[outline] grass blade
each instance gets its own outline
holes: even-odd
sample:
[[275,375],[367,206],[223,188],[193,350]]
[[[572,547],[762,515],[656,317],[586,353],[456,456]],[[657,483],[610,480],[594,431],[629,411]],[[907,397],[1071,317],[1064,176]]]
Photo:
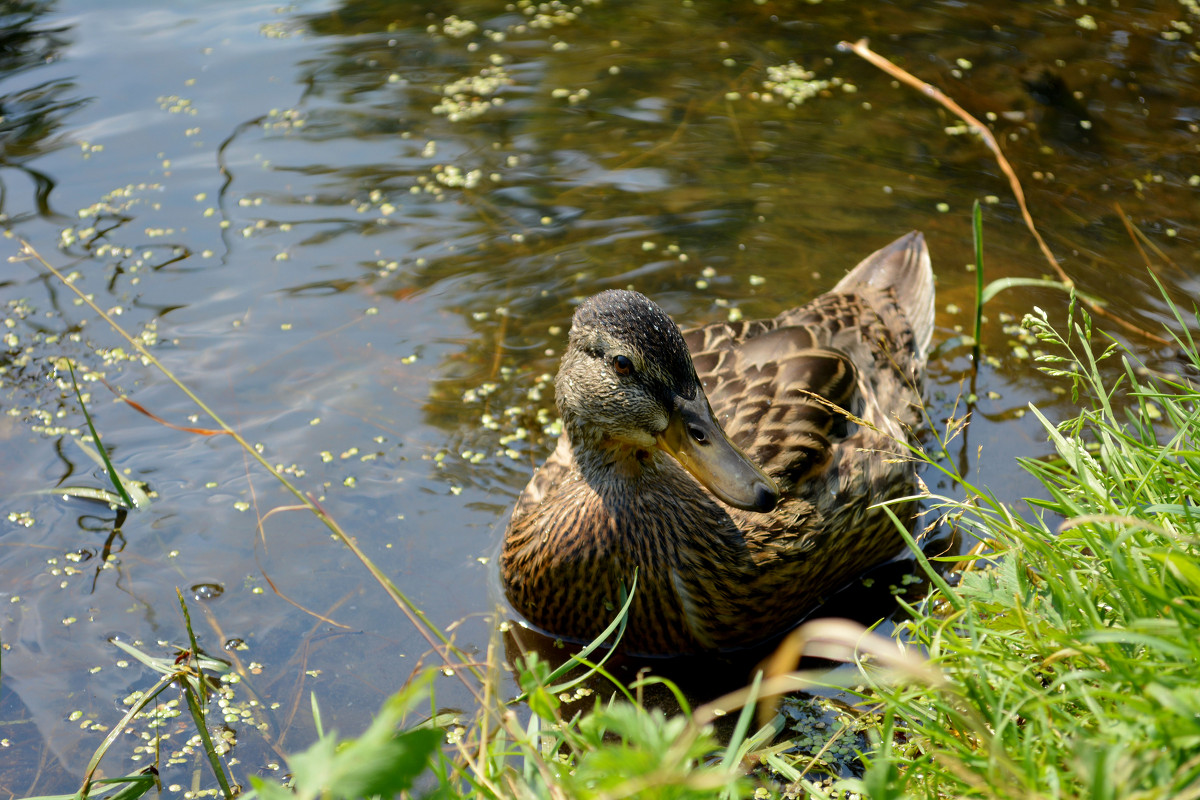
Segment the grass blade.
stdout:
[[194,725],[201,738],[204,750],[212,770],[218,781],[226,800],[232,800],[234,794],[227,779],[207,726],[205,716],[196,694],[189,684],[181,684]]
[[974,327],[973,364],[978,368],[981,346],[983,308],[987,300],[985,296],[983,272],[982,215],[981,206],[977,198],[973,203],[972,214],[972,222],[975,264],[975,281],[976,293]]
[[68,359],[66,363],[70,374],[75,394],[86,421],[90,433],[105,467],[108,476],[126,508],[133,509],[138,507],[124,486],[103,445],[78,385],[72,361]]

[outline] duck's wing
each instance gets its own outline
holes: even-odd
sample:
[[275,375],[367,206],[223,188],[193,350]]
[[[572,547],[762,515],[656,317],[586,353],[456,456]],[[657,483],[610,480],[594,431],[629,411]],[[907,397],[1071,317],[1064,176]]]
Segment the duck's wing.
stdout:
[[818,473],[829,463],[833,447],[856,430],[850,415],[865,419],[899,439],[916,420],[912,405],[920,400],[921,377],[934,325],[934,284],[928,251],[921,233],[912,232],[865,258],[830,291],[804,306],[787,311],[770,320],[713,324],[684,334],[713,409],[730,438],[769,474],[783,483],[794,485]]
[[[929,252],[923,236],[919,231],[912,231],[864,259],[831,290],[831,294],[854,294],[870,298],[886,297],[885,306],[892,302],[894,306],[877,308],[885,325],[897,333],[907,326],[911,334],[911,345],[915,359],[924,365],[935,324],[935,285]],[[872,300],[871,305],[878,305],[880,300]]]
[[817,324],[779,325],[777,319],[744,323],[719,323],[685,333],[699,376],[716,415],[728,435],[756,463],[784,486],[796,484],[822,469],[829,461],[832,443],[845,437],[851,427],[845,412],[856,413],[857,371],[848,354],[825,344],[829,337]]

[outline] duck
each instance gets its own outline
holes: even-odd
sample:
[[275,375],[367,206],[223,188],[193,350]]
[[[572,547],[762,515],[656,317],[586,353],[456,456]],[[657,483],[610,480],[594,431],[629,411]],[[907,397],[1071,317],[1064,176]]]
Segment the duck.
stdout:
[[586,643],[603,633],[633,591],[619,648],[636,656],[685,656],[743,650],[777,639],[822,602],[868,568],[901,552],[905,541],[881,504],[887,503],[909,525],[916,512],[915,491],[925,368],[934,326],[934,279],[925,238],[915,230],[863,259],[830,290],[771,319],[724,321],[682,331],[656,303],[636,291],[607,289],[576,307],[554,387],[563,430],[555,448],[518,497],[506,528],[498,564],[503,591],[513,609],[536,629],[558,639]]

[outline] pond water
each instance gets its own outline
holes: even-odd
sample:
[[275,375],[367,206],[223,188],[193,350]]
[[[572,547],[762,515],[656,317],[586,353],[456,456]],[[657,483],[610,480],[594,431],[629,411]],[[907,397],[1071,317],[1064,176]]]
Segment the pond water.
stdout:
[[[986,279],[1052,277],[990,152],[941,107],[836,45],[859,38],[988,120],[1022,180],[1032,213],[1066,272],[1115,316],[1156,333],[1170,317],[1153,277],[1185,308],[1196,294],[1200,179],[1200,9],[1192,2],[714,2],[672,0],[547,2],[269,3],[9,2],[0,13],[0,217],[3,227],[0,465],[7,487],[0,505],[0,794],[73,792],[92,751],[124,711],[123,699],[155,678],[108,643],[115,635],[161,657],[186,638],[175,590],[185,593],[201,647],[231,659],[242,676],[234,775],[269,773],[311,740],[310,692],[323,704],[326,725],[353,734],[428,655],[428,646],[347,548],[228,437],[172,429],[115,400],[119,391],[173,425],[212,430],[217,425],[37,262],[19,257],[25,239],[326,510],[388,576],[469,653],[485,647],[492,629],[488,571],[508,507],[553,443],[553,375],[575,302],[599,289],[632,286],[652,296],[683,325],[774,314],[824,291],[863,256],[913,228],[926,233],[938,280],[939,353],[930,366],[930,416],[941,422],[964,413],[971,372],[970,348],[953,343],[973,322],[971,202],[984,202]],[[1037,371],[1015,321],[1036,305],[1062,320],[1067,295],[1049,287],[1006,290],[988,305],[972,426],[953,446],[963,473],[1012,504],[1034,491],[1012,460],[1049,451],[1028,402],[1059,418],[1072,413],[1069,393]],[[154,492],[150,506],[127,515],[63,493],[63,487],[107,485],[103,473],[76,443],[87,428],[59,357],[104,381],[84,381],[89,410],[118,468]],[[172,793],[213,787],[197,755],[161,767]],[[1178,369],[1173,349],[1104,320],[1156,369]],[[137,731],[121,739],[103,767],[112,776],[146,765]],[[182,719],[167,722],[175,751],[191,733]],[[440,703],[467,702],[447,680]]]

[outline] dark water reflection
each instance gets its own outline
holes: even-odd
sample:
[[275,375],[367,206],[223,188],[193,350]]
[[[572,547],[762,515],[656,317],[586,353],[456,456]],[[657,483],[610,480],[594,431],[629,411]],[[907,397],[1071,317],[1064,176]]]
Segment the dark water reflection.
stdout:
[[[488,564],[504,514],[553,437],[552,376],[575,302],[600,289],[633,284],[685,324],[773,314],[822,292],[863,255],[914,227],[927,233],[938,276],[940,341],[971,326],[970,203],[985,199],[987,277],[1043,277],[1050,271],[1022,224],[1006,183],[986,149],[938,106],[834,45],[868,34],[878,50],[993,122],[1051,248],[1083,291],[1109,299],[1116,315],[1149,329],[1169,318],[1145,260],[1177,302],[1196,296],[1199,101],[1196,20],[1177,2],[1076,3],[616,2],[541,5],[491,2],[301,4],[282,12],[227,1],[197,7],[130,1],[102,10],[77,2],[12,6],[0,46],[0,214],[8,227],[68,271],[175,372],[318,501],[439,625],[462,619],[457,641],[476,651],[488,642]],[[124,516],[39,491],[104,482],[74,441],[83,419],[54,358],[70,355],[156,414],[177,424],[212,427],[156,370],[119,355],[120,340],[39,269],[9,262],[0,277],[8,338],[0,350],[0,468],[9,480],[0,532],[1,788],[17,794],[63,792],[124,707],[120,700],[152,680],[106,642],[115,631],[160,655],[185,638],[174,590],[209,586],[191,609],[203,647],[231,655],[244,678],[236,756],[249,774],[310,741],[306,696],[317,693],[329,726],[355,732],[429,649],[346,551],[306,514],[278,509],[294,502],[224,438],[174,432],[111,400],[102,383],[85,383],[97,424],[118,465],[158,494],[149,509]],[[1011,460],[1048,449],[1025,404],[1068,415],[1070,398],[1037,370],[1014,322],[1035,304],[1060,318],[1066,297],[1051,289],[1006,291],[989,307],[974,423],[954,456],[973,477],[1010,502],[1034,491]],[[960,412],[970,353],[952,346],[931,367],[931,416],[940,421]],[[767,92],[768,69],[794,63],[827,84],[801,105]],[[1114,328],[1160,369],[1179,369],[1171,350]],[[111,756],[111,774],[138,767],[131,739]],[[447,679],[440,700],[465,704]],[[1121,216],[1145,236],[1135,244]]]

